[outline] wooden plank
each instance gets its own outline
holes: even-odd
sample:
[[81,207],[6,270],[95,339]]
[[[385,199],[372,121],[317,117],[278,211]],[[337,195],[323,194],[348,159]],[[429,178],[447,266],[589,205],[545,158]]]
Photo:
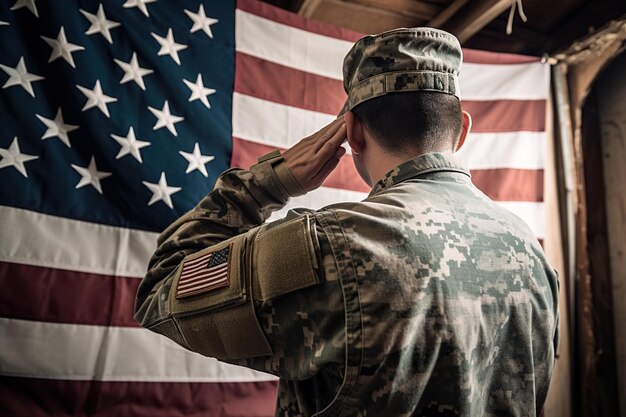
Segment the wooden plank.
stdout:
[[[570,90],[572,93],[570,97],[574,136],[574,144],[577,178],[576,260],[576,302],[577,358],[575,367],[577,387],[574,391],[575,409],[580,410],[580,416],[597,417],[605,415],[599,407],[599,397],[604,394],[598,392],[598,370],[596,340],[596,328],[594,318],[594,306],[593,287],[589,261],[588,242],[588,214],[586,186],[597,186],[593,183],[585,184],[585,164],[586,156],[583,149],[582,130],[582,108],[592,85],[599,73],[619,49],[621,42],[618,41],[600,49],[597,42],[590,42],[591,49],[581,51],[566,58],[572,62],[568,66]],[[609,36],[613,41],[617,40],[618,36]],[[578,50],[575,44],[571,50]]]
[[589,259],[587,249],[587,215],[586,186],[584,176],[584,164],[582,144],[580,130],[580,125],[577,125],[578,134],[575,140],[576,166],[578,181],[578,201],[576,225],[576,273],[577,277],[576,298],[576,341],[578,353],[576,370],[579,383],[579,391],[575,397],[580,403],[581,415],[587,417],[600,417],[596,408],[597,398],[595,347],[595,333],[593,315],[593,296],[591,284],[591,277],[589,271]]
[[298,14],[308,17],[311,17],[315,12],[318,7],[319,7],[322,0],[303,0],[298,10]]
[[443,10],[442,6],[431,4],[416,0],[349,0],[348,2],[374,8],[376,9],[389,11],[394,13],[412,17],[427,21],[432,19]]
[[606,206],[606,195],[604,186],[602,137],[597,102],[602,99],[598,94],[597,88],[594,88],[587,98],[582,111],[582,143],[585,156],[585,183],[591,185],[586,188],[587,214],[587,240],[589,259],[589,270],[593,302],[594,334],[595,338],[596,388],[597,402],[595,406],[599,416],[616,416],[618,412],[618,402],[614,331],[613,320],[612,279],[609,263]]
[[440,28],[454,15],[464,6],[468,3],[469,0],[455,0],[447,6],[443,11],[429,21],[427,25],[431,27]]
[[[549,140],[546,149],[544,180],[544,201],[546,221],[544,248],[549,264],[560,272],[559,280],[560,284],[559,294],[560,342],[556,354],[557,358],[544,408],[544,417],[571,417],[571,389],[572,353],[571,334],[570,330],[571,320],[569,305],[570,282],[566,265],[567,259],[564,243],[564,229],[567,229],[566,217],[561,215],[561,210],[559,198],[559,186],[566,184],[558,174],[560,164],[557,160],[557,144]],[[552,105],[548,105],[546,116],[546,132],[548,138],[554,138],[559,130],[554,128],[554,118],[552,110]]]
[[421,1],[424,3],[434,4],[444,6],[444,7],[448,6],[451,2],[451,0],[418,0]]
[[514,25],[512,36],[506,34],[505,29],[506,23],[500,22],[500,18],[496,20],[469,39],[463,46],[474,49],[502,52],[514,53],[537,56],[542,56],[544,52],[543,45],[548,36],[521,25]]
[[606,69],[598,79],[598,112],[600,116],[602,135],[601,134],[604,181],[606,192],[606,211],[608,230],[608,249],[610,272],[613,279],[611,291],[613,302],[616,360],[617,382],[620,416],[626,417],[626,357],[626,301],[626,242],[626,183],[624,179],[624,162],[626,158],[626,104],[626,82],[623,75],[626,71],[626,55],[623,51]]
[[426,20],[414,17],[353,3],[336,0],[308,0],[303,3],[298,13],[316,20],[332,24],[359,32],[373,34],[400,27],[406,27],[421,26],[425,24]]
[[444,23],[441,28],[450,32],[456,35],[462,45],[475,34],[485,27],[499,15],[509,8],[515,0],[477,0],[469,2]]
[[602,27],[608,22],[613,19],[623,20],[623,16],[626,12],[626,1],[596,0],[586,3],[586,5],[578,10],[575,15],[570,17],[559,27],[555,27],[543,48],[546,52],[551,54],[557,51],[560,51],[576,40],[584,37],[591,33],[597,32],[594,28]]

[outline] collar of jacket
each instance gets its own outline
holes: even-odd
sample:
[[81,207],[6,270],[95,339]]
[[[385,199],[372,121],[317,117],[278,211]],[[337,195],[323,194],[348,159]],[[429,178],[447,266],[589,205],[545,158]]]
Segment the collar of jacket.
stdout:
[[397,166],[391,170],[381,179],[374,185],[369,195],[370,197],[378,193],[383,190],[408,179],[416,178],[424,175],[436,172],[457,172],[466,175],[471,178],[469,170],[459,163],[456,158],[451,155],[440,153],[428,153],[420,155]]

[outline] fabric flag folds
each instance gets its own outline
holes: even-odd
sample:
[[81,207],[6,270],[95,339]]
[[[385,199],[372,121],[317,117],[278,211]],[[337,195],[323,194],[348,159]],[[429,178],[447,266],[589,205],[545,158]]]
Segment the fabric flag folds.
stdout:
[[[266,416],[274,414],[275,378],[188,352],[166,339],[138,327],[132,318],[134,295],[160,231],[192,207],[210,190],[218,175],[230,167],[249,167],[258,156],[276,148],[284,149],[333,119],[346,99],[341,84],[341,61],[359,34],[308,20],[257,1],[71,0],[61,1],[12,0],[0,3],[0,251],[0,415],[23,416],[97,415],[102,416]],[[526,221],[539,239],[544,239],[543,178],[546,145],[545,111],[549,88],[549,68],[534,58],[466,50],[460,82],[464,108],[474,115],[474,129],[459,156],[471,167],[474,182],[488,195]],[[289,206],[321,207],[334,202],[363,199],[368,191],[347,156],[320,189],[292,201]],[[217,255],[212,269],[199,272],[210,286],[221,278]]]

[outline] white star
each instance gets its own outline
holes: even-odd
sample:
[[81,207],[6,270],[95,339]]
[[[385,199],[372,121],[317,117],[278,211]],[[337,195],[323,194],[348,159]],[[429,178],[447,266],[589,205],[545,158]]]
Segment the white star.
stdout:
[[169,104],[166,99],[162,111],[148,106],[148,109],[157,117],[157,121],[152,130],[157,130],[163,127],[167,127],[167,128],[174,136],[178,136],[174,124],[182,121],[185,119],[182,117],[173,115],[170,113]]
[[173,204],[171,199],[171,195],[181,190],[181,187],[172,187],[168,186],[166,179],[165,173],[162,172],[158,183],[150,183],[146,181],[142,182],[153,194],[147,206],[149,206],[159,201],[163,201],[167,206],[173,209]]
[[80,45],[76,45],[68,42],[64,31],[64,27],[61,26],[57,39],[50,38],[42,36],[41,37],[52,49],[51,55],[48,62],[51,62],[61,57],[67,62],[75,69],[75,64],[73,59],[72,52],[83,50],[86,49]]
[[103,193],[101,185],[100,180],[112,175],[108,172],[98,171],[95,161],[95,157],[93,155],[88,166],[89,167],[81,167],[71,163],[71,166],[82,176],[75,188],[77,189],[83,187],[87,185],[91,185],[101,194]]
[[37,81],[42,80],[45,78],[28,72],[24,62],[24,57],[20,57],[20,60],[15,68],[10,67],[0,64],[1,69],[10,76],[9,78],[3,86],[5,88],[17,85],[21,85],[33,98],[35,95],[31,83]]
[[25,7],[29,9],[38,19],[38,13],[37,8],[35,4],[35,0],[17,0],[14,4],[10,9],[11,10],[16,10]]
[[126,137],[119,136],[111,134],[112,138],[121,145],[121,149],[116,157],[117,160],[128,154],[132,155],[138,162],[142,163],[142,157],[141,159],[140,149],[151,145],[149,142],[138,140],[136,138],[133,127],[131,126]]
[[210,26],[214,24],[219,22],[219,20],[212,18],[206,16],[204,8],[202,4],[201,4],[197,13],[194,13],[190,11],[185,9],[184,11],[193,22],[193,25],[190,31],[191,33],[201,30],[205,32],[209,38],[213,39],[213,34]]
[[59,108],[56,115],[54,119],[49,119],[42,116],[38,114],[35,115],[40,121],[46,125],[47,129],[41,139],[43,140],[48,138],[57,137],[69,148],[71,148],[69,140],[68,133],[78,129],[80,127],[76,125],[65,124],[63,117],[61,108]]
[[11,144],[8,148],[0,148],[0,157],[3,159],[0,159],[0,169],[12,166],[25,177],[28,177],[24,163],[33,160],[38,159],[38,156],[23,154],[20,150],[17,137],[14,138]]
[[201,74],[198,74],[195,84],[190,81],[183,79],[184,82],[191,91],[192,93],[189,99],[189,102],[196,100],[200,100],[206,107],[210,109],[211,107],[207,98],[207,96],[215,93],[217,91],[214,89],[204,87],[202,78]]
[[157,1],[158,0],[127,0],[123,5],[124,8],[129,8],[136,7],[141,10],[146,17],[149,17],[149,15],[146,4],[153,3]]
[[10,25],[9,23],[4,21],[0,21],[0,26]]
[[82,14],[90,21],[91,25],[85,34],[90,35],[99,33],[111,44],[113,43],[110,31],[110,29],[120,26],[121,24],[117,22],[113,21],[107,19],[103,9],[103,5],[101,3],[98,9],[97,14],[92,14],[84,10],[79,9]]
[[215,156],[206,156],[201,154],[198,143],[196,142],[192,153],[180,151],[179,152],[189,163],[187,168],[185,172],[187,174],[197,169],[206,177],[208,177],[208,173],[206,169],[205,164],[215,159]]
[[117,59],[113,59],[124,72],[124,75],[120,82],[121,85],[130,81],[135,81],[136,84],[140,86],[141,89],[145,91],[146,89],[143,79],[143,77],[150,74],[154,72],[153,70],[142,68],[139,66],[136,53],[134,52],[131,59],[129,64]]
[[181,65],[181,63],[178,55],[178,51],[186,49],[188,45],[180,44],[176,43],[174,39],[172,30],[170,27],[165,38],[164,38],[154,33],[150,33],[158,42],[161,46],[161,47],[158,53],[159,56],[170,55],[173,60],[179,65]]
[[109,103],[118,101],[117,99],[104,94],[101,88],[99,79],[97,81],[92,91],[88,89],[79,85],[76,86],[88,99],[82,110],[83,111],[87,110],[94,107],[98,107],[101,111],[101,112],[105,114],[108,119],[110,116],[107,105]]

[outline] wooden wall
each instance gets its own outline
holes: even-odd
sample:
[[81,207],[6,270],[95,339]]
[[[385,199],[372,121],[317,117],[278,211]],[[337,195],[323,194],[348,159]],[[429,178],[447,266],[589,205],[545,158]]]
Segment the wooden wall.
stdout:
[[552,266],[560,272],[560,292],[559,296],[561,333],[557,358],[550,387],[544,408],[544,417],[572,417],[571,376],[571,368],[572,358],[570,341],[572,336],[570,330],[571,324],[568,309],[569,282],[563,248],[564,246],[562,235],[558,191],[558,182],[556,169],[557,163],[555,150],[553,118],[551,111],[553,105],[549,104],[547,116],[546,114],[548,138],[544,179],[544,193],[546,224],[546,235],[544,241],[544,248],[548,259]]
[[626,52],[622,52],[598,78],[596,87],[598,112],[600,120],[600,124],[605,196],[606,196],[606,212],[608,239],[608,252],[613,310],[614,314],[613,318],[615,341],[618,384],[617,384],[620,413],[621,417],[626,417],[626,76]]

